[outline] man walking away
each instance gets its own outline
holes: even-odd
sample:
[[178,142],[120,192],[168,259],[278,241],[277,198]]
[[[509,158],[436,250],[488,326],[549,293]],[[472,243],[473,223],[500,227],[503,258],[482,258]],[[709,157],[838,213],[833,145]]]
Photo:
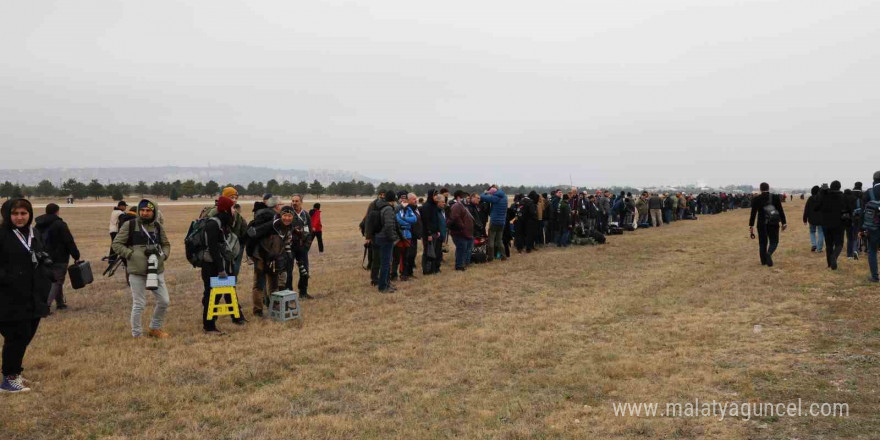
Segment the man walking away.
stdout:
[[755,220],[757,216],[757,225],[759,245],[759,254],[762,265],[773,266],[772,255],[777,247],[779,238],[779,227],[781,223],[783,232],[787,227],[786,218],[779,197],[769,192],[769,184],[765,182],[760,184],[761,194],[754,199],[752,206],[749,222],[750,235],[754,237]]
[[840,190],[841,186],[840,181],[833,181],[829,188],[822,188],[819,193],[818,200],[813,209],[821,213],[822,223],[825,235],[826,247],[826,257],[829,269],[837,270],[837,260],[842,250],[843,245],[844,227],[844,221],[843,217],[846,207],[846,203],[844,199],[843,194]]
[[809,231],[811,243],[811,252],[822,252],[824,244],[824,232],[821,223],[821,214],[814,210],[816,202],[817,204],[820,187],[817,185],[812,187],[811,192],[811,197],[806,201],[804,209],[803,220],[805,225],[809,224]]
[[44,246],[53,261],[52,268],[53,279],[47,303],[51,308],[53,301],[57,302],[57,310],[67,309],[67,305],[64,300],[63,288],[70,256],[77,262],[80,258],[80,254],[68,226],[58,215],[60,208],[57,204],[51,203],[46,206],[46,214],[36,218],[35,222],[37,231],[41,234]]

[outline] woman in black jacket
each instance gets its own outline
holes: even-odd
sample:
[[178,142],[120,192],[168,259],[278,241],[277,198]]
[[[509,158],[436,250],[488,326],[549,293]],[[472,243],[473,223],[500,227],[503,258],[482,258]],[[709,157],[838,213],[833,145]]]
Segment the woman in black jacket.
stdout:
[[813,209],[818,200],[817,197],[821,188],[817,185],[812,187],[811,192],[811,197],[806,201],[803,216],[803,221],[805,225],[809,224],[809,231],[812,248],[811,246],[811,252],[822,252],[824,243],[824,232],[821,223],[821,214]]
[[0,209],[2,216],[2,226],[0,226],[0,332],[4,339],[2,351],[2,368],[3,380],[0,388],[1,392],[16,392],[29,391],[27,381],[21,377],[23,359],[27,348],[36,333],[40,319],[48,315],[49,309],[47,301],[51,283],[51,260],[44,250],[38,234],[35,234],[32,226],[33,210],[30,202],[24,199],[12,199],[5,202]]
[[840,181],[832,181],[830,188],[825,188],[821,189],[816,204],[813,209],[821,214],[821,223],[824,230],[824,235],[826,243],[826,256],[828,267],[833,270],[837,270],[837,260],[842,250],[843,242],[843,225],[842,216],[846,206],[843,194],[840,190],[841,186]]

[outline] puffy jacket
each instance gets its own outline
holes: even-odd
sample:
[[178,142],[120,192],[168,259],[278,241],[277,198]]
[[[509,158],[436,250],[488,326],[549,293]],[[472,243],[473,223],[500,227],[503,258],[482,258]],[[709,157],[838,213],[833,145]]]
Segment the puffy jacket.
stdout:
[[35,218],[36,230],[46,239],[43,244],[54,263],[68,263],[71,256],[76,260],[80,260],[80,253],[76,245],[68,226],[60,217],[55,214],[46,214]]
[[[47,301],[51,283],[51,271],[43,265],[34,267],[31,255],[19,241],[11,221],[11,206],[17,199],[9,199],[2,206],[3,224],[0,228],[0,321],[17,321],[45,317],[49,312]],[[34,231],[30,247],[35,251],[45,251],[38,233]],[[32,231],[31,226],[33,217],[31,204],[27,202],[28,210],[31,214],[28,224],[19,231]],[[31,232],[21,234],[26,238]]]
[[316,209],[311,209],[309,213],[311,220],[311,226],[312,232],[322,232],[323,228],[321,217],[321,211]]
[[[163,256],[158,257],[158,273],[164,273],[164,261],[170,256],[170,244],[164,228],[159,225],[155,218],[146,221],[138,217],[123,224],[111,246],[114,252],[126,259],[129,273],[136,275],[147,275],[147,258],[145,252],[147,244],[153,241],[161,246]],[[154,213],[158,212],[158,205],[154,204],[155,208]]]
[[394,208],[384,200],[379,200],[376,205],[379,211],[382,224],[380,232],[376,233],[373,237],[378,243],[385,242],[395,243],[401,239],[398,229],[399,227],[397,222]]
[[493,194],[481,194],[481,200],[491,204],[492,206],[490,212],[490,224],[495,226],[504,225],[506,221],[508,202],[506,194],[499,189]]
[[414,237],[412,233],[415,226],[418,222],[418,217],[411,206],[401,207],[396,213],[396,219],[404,239],[410,240]]

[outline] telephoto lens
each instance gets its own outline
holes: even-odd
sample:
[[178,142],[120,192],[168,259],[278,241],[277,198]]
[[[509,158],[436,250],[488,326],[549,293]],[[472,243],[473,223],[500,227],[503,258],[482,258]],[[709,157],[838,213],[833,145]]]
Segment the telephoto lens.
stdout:
[[145,290],[158,290],[158,258],[156,254],[151,254],[148,258],[147,272],[147,276]]

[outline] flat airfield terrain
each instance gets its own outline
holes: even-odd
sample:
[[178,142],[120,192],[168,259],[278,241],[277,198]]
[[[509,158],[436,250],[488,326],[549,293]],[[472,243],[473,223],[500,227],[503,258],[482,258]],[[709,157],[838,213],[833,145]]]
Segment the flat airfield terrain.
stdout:
[[[759,265],[756,242],[747,236],[747,209],[610,237],[605,246],[550,248],[454,273],[449,253],[442,274],[397,284],[399,292],[385,296],[369,286],[368,273],[360,268],[363,246],[357,227],[365,210],[365,202],[324,204],[325,254],[311,251],[313,301],[304,301],[304,324],[277,323],[250,317],[250,266],[243,267],[239,294],[249,325],[240,329],[224,318],[218,323],[228,336],[209,336],[201,333],[201,279],[183,256],[183,239],[190,221],[198,215],[199,206],[162,207],[173,251],[165,273],[172,300],[165,328],[173,336],[168,340],[132,339],[129,324],[131,298],[121,274],[78,291],[64,290],[70,307],[45,319],[25,359],[25,377],[40,382],[30,394],[0,396],[0,439],[607,439],[812,439],[877,438],[880,432],[880,319],[877,315],[880,287],[866,283],[866,262],[841,260],[838,272],[827,271],[823,255],[811,253],[806,227],[800,222],[803,200],[784,204],[789,220],[771,269]],[[667,403],[695,402],[768,403],[847,403],[848,417],[729,416],[661,417]],[[108,207],[62,208],[61,213],[98,278],[108,246]],[[614,404],[660,403],[657,417],[615,415]],[[154,303],[151,297],[143,320],[146,327]]]

